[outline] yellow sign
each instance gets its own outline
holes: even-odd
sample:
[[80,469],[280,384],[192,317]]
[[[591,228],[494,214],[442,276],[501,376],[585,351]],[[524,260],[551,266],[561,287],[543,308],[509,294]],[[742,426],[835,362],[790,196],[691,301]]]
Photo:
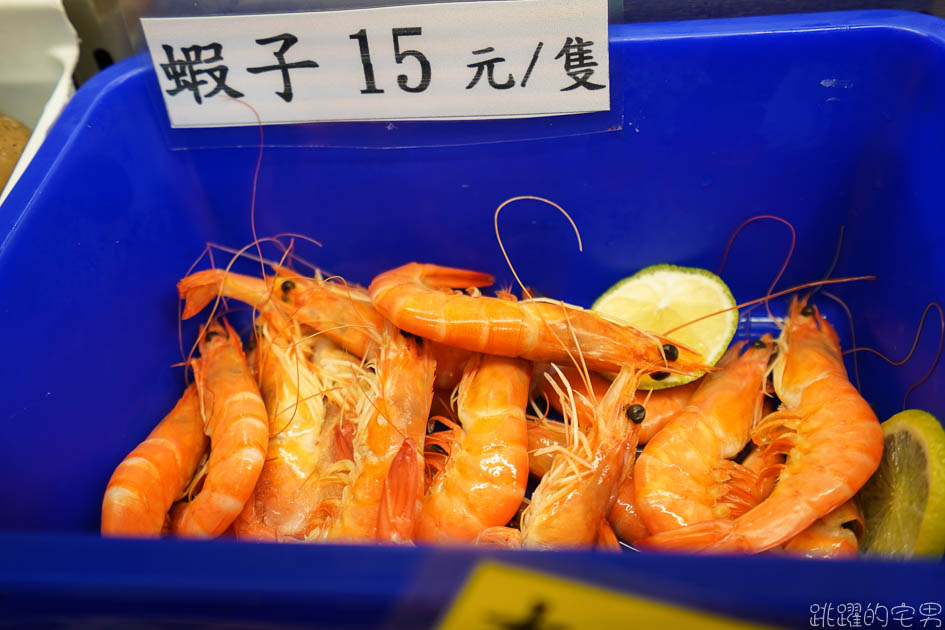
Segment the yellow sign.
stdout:
[[476,567],[439,626],[439,630],[598,630],[608,628],[683,628],[690,630],[744,630],[765,628],[758,625],[688,609],[526,569],[492,562],[483,562]]

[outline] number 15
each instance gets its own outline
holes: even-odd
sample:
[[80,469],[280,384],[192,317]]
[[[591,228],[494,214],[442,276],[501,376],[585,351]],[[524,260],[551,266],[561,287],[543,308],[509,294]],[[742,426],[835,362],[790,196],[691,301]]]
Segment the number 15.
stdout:
[[[401,50],[400,37],[421,36],[421,27],[409,27],[405,28],[392,28],[395,63],[401,64],[409,57],[413,57],[419,63],[421,75],[418,85],[410,86],[407,74],[401,74],[397,76],[398,86],[403,90],[410,93],[419,93],[427,89],[431,80],[431,66],[425,55],[417,50]],[[368,42],[367,34],[365,29],[360,29],[357,33],[351,34],[349,38],[358,41],[366,88],[361,90],[361,94],[372,94],[383,93],[385,90],[377,88]]]

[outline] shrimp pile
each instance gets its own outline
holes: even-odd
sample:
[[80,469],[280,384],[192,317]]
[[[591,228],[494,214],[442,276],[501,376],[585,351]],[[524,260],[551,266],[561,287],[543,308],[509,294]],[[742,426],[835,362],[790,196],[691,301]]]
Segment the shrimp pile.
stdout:
[[[853,497],[879,466],[884,442],[878,419],[848,379],[836,331],[811,302],[795,297],[777,335],[734,343],[717,365],[655,331],[644,331],[552,299],[518,299],[509,290],[483,295],[494,278],[482,272],[413,262],[378,274],[367,288],[270,262],[259,277],[216,268],[191,273],[177,283],[185,320],[213,306],[196,343],[199,355],[185,361],[194,378],[167,417],[118,465],[106,488],[102,509],[102,534],[112,536],[230,537],[266,541],[409,544],[473,544],[532,549],[588,547],[758,553],[770,551],[818,557],[855,555],[863,524]],[[254,321],[245,345],[220,310],[227,300],[249,306]],[[657,372],[704,376],[684,386],[654,391],[638,390],[642,377]]]

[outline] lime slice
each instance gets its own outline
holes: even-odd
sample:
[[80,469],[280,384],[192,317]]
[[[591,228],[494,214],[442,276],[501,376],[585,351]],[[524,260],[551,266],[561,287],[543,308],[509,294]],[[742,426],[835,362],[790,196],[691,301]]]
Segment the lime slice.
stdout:
[[945,551],[945,431],[934,416],[919,410],[907,410],[895,415],[882,424],[884,435],[884,452],[879,468],[861,490],[859,496],[865,523],[865,531],[861,546],[864,553],[887,556],[942,556]]
[[[730,310],[682,328],[668,335],[670,339],[695,350],[702,354],[710,365],[714,365],[721,357],[729,345],[737,329],[738,319],[735,300],[726,284],[716,275],[703,269],[662,264],[648,267],[614,285],[599,298],[591,308],[595,311],[652,333],[661,334],[706,315],[726,309]],[[701,374],[689,375],[671,375],[660,382],[646,376],[639,386],[643,389],[659,389],[681,385],[698,378]]]

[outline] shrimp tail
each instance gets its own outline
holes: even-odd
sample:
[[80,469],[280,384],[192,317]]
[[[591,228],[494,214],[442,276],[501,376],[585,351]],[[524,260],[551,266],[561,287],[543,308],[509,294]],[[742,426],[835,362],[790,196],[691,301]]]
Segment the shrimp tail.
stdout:
[[476,540],[477,545],[487,546],[510,549],[521,549],[523,544],[521,530],[510,527],[501,526],[487,528],[481,531]]
[[606,551],[621,551],[621,546],[615,531],[607,519],[602,519],[600,525],[595,548]]
[[413,542],[420,509],[420,503],[424,487],[423,464],[418,456],[417,446],[412,438],[406,438],[392,462],[385,482],[378,515],[377,534],[378,541],[397,543]]
[[440,266],[429,264],[411,263],[417,266],[426,284],[432,288],[443,289],[460,288],[464,289],[491,286],[494,282],[494,278],[491,274],[464,269]]
[[189,319],[205,308],[212,300],[216,298],[223,283],[226,272],[221,269],[207,269],[190,275],[183,278],[177,283],[178,293],[181,299],[186,300],[182,314],[182,319]]
[[212,268],[191,274],[178,281],[177,286],[179,297],[185,301],[181,318],[189,319],[205,308],[208,304],[219,296],[233,298],[257,308],[263,305],[270,297],[266,281],[262,279],[235,273],[220,268]]
[[736,524],[732,519],[716,519],[658,533],[636,542],[635,546],[642,550],[654,549],[658,550],[696,552],[721,552],[738,551],[739,545],[732,535]]

